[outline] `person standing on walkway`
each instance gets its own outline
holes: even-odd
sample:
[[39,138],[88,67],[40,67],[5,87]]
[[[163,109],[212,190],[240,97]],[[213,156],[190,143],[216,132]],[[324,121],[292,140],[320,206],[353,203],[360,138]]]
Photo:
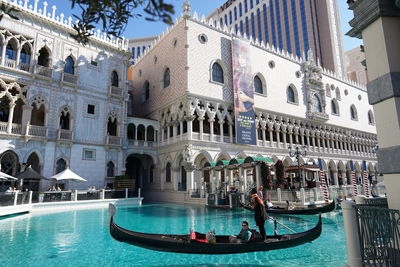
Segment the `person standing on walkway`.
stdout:
[[262,199],[257,195],[257,191],[255,189],[252,193],[252,197],[253,207],[255,213],[254,214],[255,221],[259,229],[261,235],[264,240],[266,239],[265,222],[266,218],[267,220],[267,215],[264,203]]

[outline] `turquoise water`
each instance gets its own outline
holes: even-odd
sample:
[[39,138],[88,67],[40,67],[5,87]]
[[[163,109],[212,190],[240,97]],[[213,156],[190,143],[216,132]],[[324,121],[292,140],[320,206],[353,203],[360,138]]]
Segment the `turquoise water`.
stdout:
[[[157,252],[148,250],[115,241],[110,236],[108,230],[108,214],[107,209],[97,209],[38,215],[25,215],[0,220],[0,266],[96,266],[221,266],[237,265],[248,266],[344,266],[346,262],[346,252],[342,217],[340,213],[334,212],[323,216],[323,232],[320,238],[313,242],[293,248],[268,252],[260,252],[232,255],[192,255]],[[191,228],[203,233],[213,228],[217,234],[235,234],[241,229],[241,221],[248,220],[254,228],[253,214],[245,210],[234,211],[213,209],[195,206],[154,204],[117,209],[116,222],[122,226],[133,230],[154,233],[164,233],[187,234]],[[317,221],[317,216],[300,216],[296,217],[282,216],[274,216],[277,220],[297,231],[303,231],[313,227]],[[266,224],[268,233],[273,234],[272,222]],[[282,229],[278,233],[288,233]]]

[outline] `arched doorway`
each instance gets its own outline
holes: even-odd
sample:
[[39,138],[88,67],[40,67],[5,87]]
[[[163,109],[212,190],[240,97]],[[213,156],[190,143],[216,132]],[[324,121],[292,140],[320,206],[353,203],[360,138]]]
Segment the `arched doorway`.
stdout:
[[[40,174],[41,172],[40,164],[40,160],[38,156],[34,151],[28,158],[26,163],[27,163],[26,167],[30,166],[33,170]],[[24,179],[23,184],[23,190],[27,189],[30,191],[39,191],[40,185],[40,180],[38,179]]]
[[126,175],[128,175],[130,179],[134,180],[135,188],[140,188],[146,191],[153,182],[154,177],[154,173],[149,173],[154,171],[154,165],[152,157],[148,155],[142,154],[130,154],[126,160]]
[[[20,168],[20,166],[18,162],[18,156],[12,151],[7,151],[0,155],[0,157],[1,171],[5,173],[15,177],[19,172]],[[0,188],[1,192],[5,191],[9,186],[15,187],[16,185],[17,184],[13,181],[3,181]]]

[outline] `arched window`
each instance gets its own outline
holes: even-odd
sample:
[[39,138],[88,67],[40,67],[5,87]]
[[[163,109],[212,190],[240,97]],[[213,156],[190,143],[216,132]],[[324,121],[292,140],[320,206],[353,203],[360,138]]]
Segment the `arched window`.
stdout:
[[154,138],[155,140],[154,133],[155,135],[154,127],[152,126],[148,126],[147,129],[147,141],[155,141]]
[[107,168],[107,177],[112,177],[116,176],[114,174],[115,166],[113,162],[111,160],[109,163],[108,161]]
[[171,164],[168,162],[166,166],[166,182],[171,182]]
[[368,113],[368,120],[369,124],[374,124],[375,123],[374,120],[374,116],[372,110],[369,110]]
[[30,64],[31,54],[30,49],[28,45],[24,45],[22,49],[21,48],[20,57],[20,63],[26,64]]
[[32,106],[31,119],[30,123],[33,125],[40,126],[45,126],[45,115],[46,113],[44,104],[38,105],[37,103],[33,103]]
[[50,58],[49,51],[44,47],[39,50],[39,55],[37,64],[41,66],[48,67],[50,66]]
[[339,115],[339,112],[338,105],[335,99],[334,98],[331,102],[331,108],[332,114],[337,115]]
[[111,75],[111,85],[115,87],[118,87],[119,85],[119,77],[117,72],[115,71],[113,71]]
[[314,94],[312,98],[313,110],[313,111],[318,112],[322,112],[322,107],[320,99],[318,95],[316,94]]
[[144,125],[139,125],[137,129],[137,140],[141,140],[144,141],[145,139],[145,129]]
[[65,61],[64,72],[69,74],[74,75],[75,69],[75,64],[74,59],[70,56],[68,56]]
[[341,99],[340,89],[337,87],[336,88],[336,92],[335,90],[336,95],[336,99],[340,101]]
[[296,99],[295,92],[294,88],[291,86],[290,85],[287,89],[287,101],[290,103],[296,103]]
[[108,118],[110,119],[108,119],[107,130],[107,134],[110,136],[117,136],[117,119]]
[[64,159],[60,158],[61,159],[57,160],[56,165],[56,174],[61,172],[65,170],[67,167],[66,161]]
[[9,112],[10,102],[9,98],[5,95],[0,100],[0,121],[4,122],[8,122]]
[[5,56],[7,59],[16,60],[16,56],[17,52],[15,48],[10,44],[9,43],[6,47],[6,54]]
[[358,117],[356,108],[353,104],[350,109],[351,115],[351,119],[354,120],[358,120]]
[[5,151],[1,156],[0,162],[1,164],[1,171],[7,174],[14,176],[17,174],[18,168],[18,156],[12,151]]
[[212,81],[220,83],[224,83],[224,75],[223,70],[220,64],[216,62],[212,64]]
[[128,140],[135,140],[135,136],[136,128],[135,124],[130,124],[128,125],[127,134]]
[[263,92],[263,85],[261,80],[259,76],[257,74],[254,78],[254,90],[257,94],[258,93],[262,94]]
[[28,157],[27,162],[27,166],[32,166],[30,167],[38,173],[42,172],[41,171],[40,166],[40,162],[39,158],[35,152],[34,152]]
[[164,71],[163,80],[163,88],[167,88],[170,84],[170,69],[168,68]]
[[147,101],[149,99],[150,95],[150,85],[148,81],[146,80],[143,86],[142,98],[143,102]]
[[65,106],[61,112],[60,117],[60,129],[69,130],[70,130],[70,115],[69,108]]

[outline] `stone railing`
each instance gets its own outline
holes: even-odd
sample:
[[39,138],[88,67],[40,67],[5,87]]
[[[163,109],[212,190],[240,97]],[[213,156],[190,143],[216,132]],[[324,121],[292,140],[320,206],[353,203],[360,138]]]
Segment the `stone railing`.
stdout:
[[110,135],[106,136],[106,143],[107,145],[120,146],[121,144],[121,137],[115,136],[108,136]]
[[31,125],[27,125],[27,132],[29,136],[47,137],[48,129],[47,127],[41,126]]
[[74,84],[76,85],[77,83],[78,77],[76,75],[63,72],[62,77],[62,81],[67,83]]
[[57,132],[57,139],[60,140],[73,140],[73,131],[64,129],[58,129]]
[[36,65],[35,68],[34,73],[39,75],[45,77],[51,78],[52,76],[52,71],[54,71],[50,68],[44,66],[38,65]]
[[16,61],[11,59],[5,58],[4,62],[4,66],[7,67],[12,68],[16,68]]
[[13,123],[11,128],[11,132],[12,134],[16,134],[21,135],[22,133],[22,126],[21,124],[17,124]]
[[23,71],[30,72],[30,64],[24,63],[19,63],[19,69]]
[[118,87],[114,86],[110,86],[109,89],[109,93],[112,97],[113,96],[123,97],[123,88]]
[[6,122],[0,122],[0,132],[7,133],[7,131],[8,123]]

